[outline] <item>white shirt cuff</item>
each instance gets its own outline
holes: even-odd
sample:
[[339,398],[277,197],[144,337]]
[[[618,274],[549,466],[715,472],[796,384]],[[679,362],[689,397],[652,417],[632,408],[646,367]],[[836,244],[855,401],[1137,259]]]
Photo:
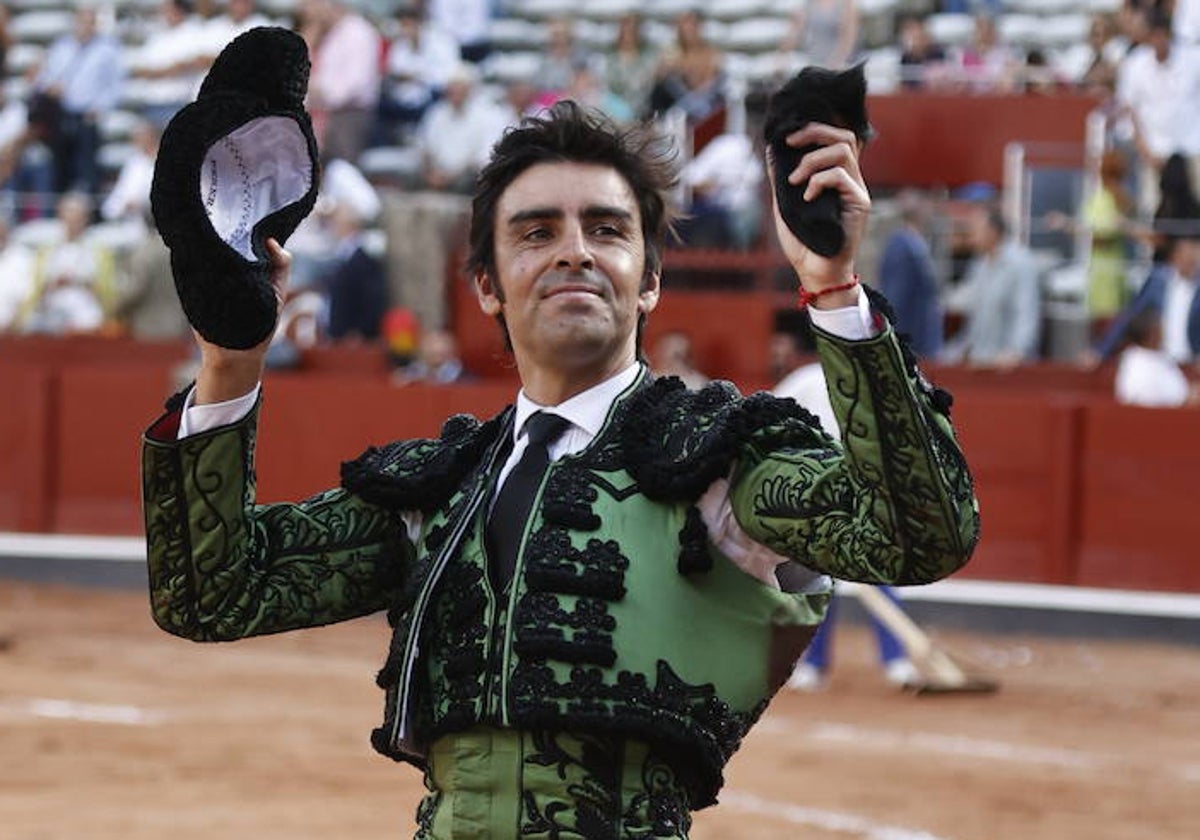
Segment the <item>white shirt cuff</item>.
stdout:
[[869,297],[859,289],[857,305],[825,310],[809,306],[808,311],[813,325],[830,334],[846,340],[862,340],[875,337],[881,331],[875,327],[875,320],[870,308]]
[[248,415],[256,403],[261,387],[261,382],[247,394],[227,401],[196,406],[194,404],[195,386],[188,392],[182,412],[177,439],[182,439],[186,437],[238,422]]

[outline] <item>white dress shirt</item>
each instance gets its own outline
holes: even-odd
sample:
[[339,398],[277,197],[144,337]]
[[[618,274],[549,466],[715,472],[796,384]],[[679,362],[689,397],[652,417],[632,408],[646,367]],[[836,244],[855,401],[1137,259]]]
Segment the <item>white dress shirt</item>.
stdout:
[[[528,441],[523,425],[536,410],[556,414],[570,421],[571,426],[547,448],[552,461],[581,451],[592,442],[603,426],[614,400],[636,380],[641,366],[635,362],[608,379],[555,406],[543,406],[532,401],[522,390],[517,394],[513,449],[502,468],[497,487],[501,486],[524,451]],[[727,479],[715,480],[697,503],[712,542],[742,570],[769,586],[779,589],[774,569],[788,560],[750,539],[738,524],[732,510]],[[239,421],[253,408],[261,386],[257,385],[250,393],[226,402],[193,406],[194,389],[187,395],[178,434],[179,438]],[[872,338],[877,333],[865,294],[859,294],[859,305],[832,310],[810,309],[813,324],[822,330],[849,340]],[[420,531],[421,517],[419,512],[406,512],[404,518],[410,537],[415,541]],[[826,586],[822,576],[814,576],[811,586]]]
[[1115,398],[1121,404],[1148,407],[1174,407],[1186,405],[1189,395],[1189,383],[1179,366],[1171,356],[1163,351],[1132,345],[1122,351],[1115,380]]

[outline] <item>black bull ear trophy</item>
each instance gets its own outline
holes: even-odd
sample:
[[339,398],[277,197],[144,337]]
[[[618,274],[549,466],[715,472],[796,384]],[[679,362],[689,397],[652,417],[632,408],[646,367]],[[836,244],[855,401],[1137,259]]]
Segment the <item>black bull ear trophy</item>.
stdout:
[[768,103],[764,127],[764,137],[773,167],[775,193],[783,221],[796,237],[807,247],[821,256],[829,257],[841,252],[846,238],[840,221],[842,204],[839,194],[826,190],[810,202],[802,198],[807,182],[797,185],[788,183],[787,178],[805,154],[820,147],[815,145],[795,149],[786,144],[786,137],[811,122],[826,123],[853,131],[860,143],[865,143],[872,134],[866,111],[866,83],[863,63],[841,72],[818,67],[807,67],[772,95]]
[[176,289],[188,320],[206,340],[228,348],[246,349],[271,337],[277,321],[277,304],[266,243],[272,237],[282,245],[315,204],[319,178],[317,147],[309,117],[303,106],[311,66],[304,39],[287,29],[260,26],[235,38],[219,55],[202,84],[197,100],[175,114],[163,134],[152,183],[151,205],[156,225],[169,250]]

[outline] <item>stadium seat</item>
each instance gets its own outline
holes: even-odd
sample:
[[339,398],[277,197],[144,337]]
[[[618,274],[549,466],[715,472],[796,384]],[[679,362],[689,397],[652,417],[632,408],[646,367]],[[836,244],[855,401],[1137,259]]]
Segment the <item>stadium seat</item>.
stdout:
[[24,12],[13,16],[9,27],[11,36],[17,41],[47,44],[62,34],[70,31],[74,14],[67,9],[59,8],[57,9],[41,9]]
[[1082,42],[1086,39],[1090,26],[1090,18],[1087,14],[1072,13],[1051,16],[1042,19],[1038,28],[1038,42],[1042,45],[1048,47],[1064,47]]
[[502,51],[535,49],[546,44],[547,38],[547,31],[544,23],[520,18],[508,17],[492,20],[489,30],[490,36],[494,48]]
[[772,51],[778,48],[788,28],[788,22],[784,19],[773,17],[757,17],[729,23],[726,27],[722,44],[725,49],[752,52]]
[[531,51],[494,52],[483,64],[483,74],[485,78],[502,82],[507,82],[521,80],[526,81],[534,78],[541,64],[542,57],[539,52]]
[[416,147],[392,146],[368,148],[361,155],[358,162],[359,168],[365,177],[373,183],[398,182],[410,177],[415,177],[421,170],[421,153]]
[[641,11],[643,3],[638,0],[583,0],[583,2],[576,5],[577,14],[576,23],[581,23],[586,21],[607,22],[615,22],[624,15]]
[[136,113],[125,110],[114,110],[102,114],[99,120],[99,129],[102,140],[107,141],[123,140],[129,137],[142,119]]
[[514,4],[510,12],[516,16],[532,19],[545,19],[571,16],[578,11],[578,3],[573,0],[520,0]]
[[769,12],[770,0],[710,0],[706,11],[708,16],[719,20],[732,21],[743,20],[764,14]]
[[15,75],[24,73],[39,63],[43,58],[45,50],[42,46],[26,42],[19,42],[14,44],[7,54],[6,62],[8,73]]
[[1042,19],[1035,15],[1022,13],[1009,13],[1001,16],[997,22],[997,31],[1000,42],[1009,46],[1024,48],[1042,43],[1039,29],[1043,23]]
[[957,13],[937,13],[929,16],[926,20],[927,29],[931,37],[935,42],[945,46],[960,46],[968,43],[972,36],[974,29],[974,20],[970,15]]

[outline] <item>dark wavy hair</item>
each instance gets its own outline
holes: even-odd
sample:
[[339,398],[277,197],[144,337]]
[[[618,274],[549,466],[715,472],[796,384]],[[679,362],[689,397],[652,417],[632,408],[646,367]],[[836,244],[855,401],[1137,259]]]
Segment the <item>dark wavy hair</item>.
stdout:
[[644,278],[661,271],[663,246],[673,218],[668,195],[679,179],[675,152],[669,139],[641,125],[620,129],[599,111],[586,109],[568,99],[535,116],[525,118],[519,125],[506,131],[494,148],[489,162],[479,174],[473,199],[466,268],[471,277],[482,272],[496,279],[495,250],[495,219],[497,205],[508,186],[527,169],[541,163],[582,163],[611,167],[628,182],[639,208],[646,258]]

